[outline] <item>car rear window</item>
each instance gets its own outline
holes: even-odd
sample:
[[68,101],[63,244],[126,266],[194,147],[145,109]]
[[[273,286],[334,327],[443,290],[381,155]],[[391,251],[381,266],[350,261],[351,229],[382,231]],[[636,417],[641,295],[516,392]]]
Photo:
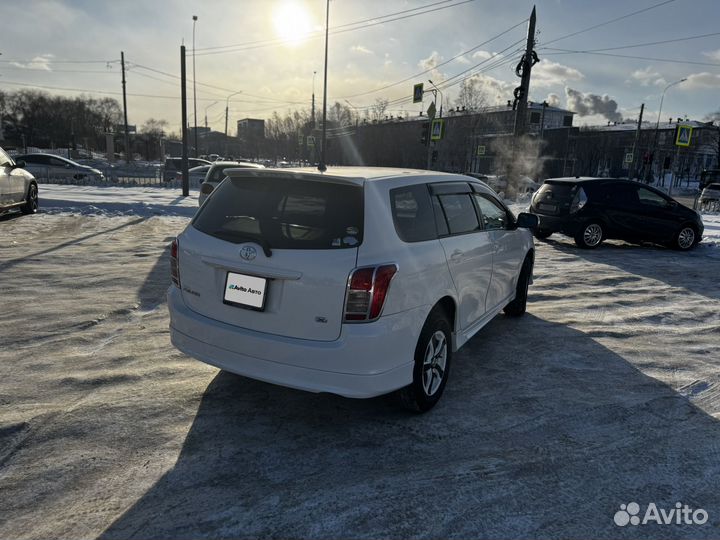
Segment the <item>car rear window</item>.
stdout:
[[573,190],[576,186],[576,184],[568,182],[548,182],[546,181],[540,188],[537,193],[538,200],[542,199],[546,201],[553,200],[565,202],[570,200],[575,195]]
[[262,177],[230,178],[219,185],[205,204],[201,207],[192,223],[195,228],[207,234],[235,243],[260,240],[269,245],[271,249],[336,249],[357,247],[362,241],[364,224],[363,191],[361,186],[320,181],[315,181],[286,177]]

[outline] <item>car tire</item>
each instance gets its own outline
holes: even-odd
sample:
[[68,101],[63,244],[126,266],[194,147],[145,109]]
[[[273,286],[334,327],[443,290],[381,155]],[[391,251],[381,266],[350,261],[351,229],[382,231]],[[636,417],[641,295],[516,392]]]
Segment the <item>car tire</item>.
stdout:
[[37,185],[35,183],[31,183],[28,190],[27,198],[25,204],[21,208],[22,213],[27,215],[37,213],[39,208],[38,191]]
[[586,249],[594,249],[600,245],[604,238],[604,231],[602,227],[602,224],[596,221],[586,223],[581,226],[575,235],[574,239],[578,247]]
[[538,239],[540,240],[544,240],[551,236],[554,233],[551,231],[541,229],[537,229],[533,231],[533,235]]
[[683,225],[675,235],[671,245],[672,248],[682,251],[686,251],[693,248],[699,241],[698,235],[695,227],[688,225]]
[[532,258],[529,254],[523,263],[518,279],[516,289],[516,296],[514,300],[504,307],[504,312],[505,314],[512,317],[518,317],[523,315],[526,311],[529,284],[531,279],[533,266]]
[[442,395],[448,379],[452,359],[451,328],[448,317],[442,309],[436,307],[428,317],[421,331],[415,351],[415,362],[413,370],[413,383],[399,391],[400,401],[403,407],[414,412],[424,413],[430,410],[436,405]]

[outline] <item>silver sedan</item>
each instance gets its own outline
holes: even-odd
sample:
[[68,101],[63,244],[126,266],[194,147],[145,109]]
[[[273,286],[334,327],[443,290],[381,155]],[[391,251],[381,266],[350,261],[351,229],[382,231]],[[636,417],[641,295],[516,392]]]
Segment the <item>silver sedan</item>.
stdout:
[[23,169],[24,164],[21,160],[17,163],[6,153],[0,147],[0,215],[12,209],[19,209],[25,214],[29,214],[36,213],[38,209],[38,187],[34,176],[27,171]]

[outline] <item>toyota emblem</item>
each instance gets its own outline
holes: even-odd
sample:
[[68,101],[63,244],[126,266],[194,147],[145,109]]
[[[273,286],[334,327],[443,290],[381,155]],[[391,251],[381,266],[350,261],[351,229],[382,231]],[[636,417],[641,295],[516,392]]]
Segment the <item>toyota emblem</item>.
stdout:
[[243,246],[240,251],[240,257],[247,261],[251,261],[255,259],[257,255],[257,252],[255,248],[251,246]]

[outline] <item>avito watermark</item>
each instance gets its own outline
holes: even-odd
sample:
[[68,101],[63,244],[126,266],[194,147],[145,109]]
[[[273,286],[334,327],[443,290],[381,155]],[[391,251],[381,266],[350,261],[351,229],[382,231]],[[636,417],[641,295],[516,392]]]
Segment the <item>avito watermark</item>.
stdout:
[[615,524],[622,527],[628,525],[645,525],[651,523],[662,525],[704,525],[708,520],[708,514],[706,510],[702,509],[693,509],[686,504],[679,502],[669,509],[659,507],[653,502],[649,503],[644,513],[641,518],[641,508],[639,504],[635,502],[620,505],[620,510],[616,512],[613,519]]

